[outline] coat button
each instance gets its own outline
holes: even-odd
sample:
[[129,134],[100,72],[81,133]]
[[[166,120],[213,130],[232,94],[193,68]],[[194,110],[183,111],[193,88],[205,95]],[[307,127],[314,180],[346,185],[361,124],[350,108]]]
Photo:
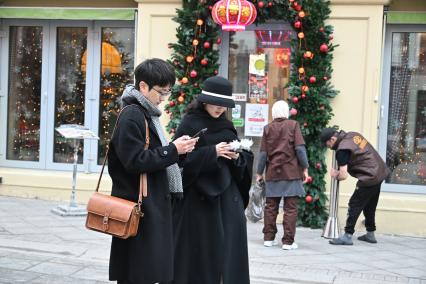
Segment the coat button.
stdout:
[[167,149],[166,151],[165,149],[163,152],[164,155],[167,155],[168,153]]

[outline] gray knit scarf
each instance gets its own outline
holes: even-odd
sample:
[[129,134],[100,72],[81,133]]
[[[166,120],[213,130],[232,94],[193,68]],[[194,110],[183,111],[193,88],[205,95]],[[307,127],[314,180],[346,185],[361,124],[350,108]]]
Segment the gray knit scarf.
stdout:
[[[133,85],[127,85],[125,89],[121,98],[121,103],[123,106],[123,99],[132,97],[136,99],[147,111],[151,117],[157,133],[161,141],[162,146],[170,145],[166,138],[162,127],[160,123],[160,117],[162,113],[160,109],[149,101],[146,97],[141,94]],[[175,197],[183,197],[183,190],[181,172],[177,163],[167,167],[167,173],[170,193]]]

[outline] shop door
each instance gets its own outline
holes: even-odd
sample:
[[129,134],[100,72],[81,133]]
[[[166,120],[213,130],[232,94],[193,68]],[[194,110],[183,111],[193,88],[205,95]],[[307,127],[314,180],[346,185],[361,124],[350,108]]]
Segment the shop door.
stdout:
[[232,120],[240,138],[251,138],[254,142],[253,151],[256,155],[259,150],[263,127],[272,120],[271,113],[272,104],[279,100],[287,100],[289,95],[285,87],[289,80],[291,51],[290,40],[294,35],[292,29],[286,24],[270,24],[269,25],[251,26],[245,31],[239,32],[224,33],[221,54],[221,65],[220,74],[228,78],[233,83],[233,90],[236,106],[228,116]]
[[380,125],[379,149],[392,173],[383,186],[384,190],[397,192],[426,193],[426,59],[426,26],[398,25],[388,25],[386,31],[382,95]]

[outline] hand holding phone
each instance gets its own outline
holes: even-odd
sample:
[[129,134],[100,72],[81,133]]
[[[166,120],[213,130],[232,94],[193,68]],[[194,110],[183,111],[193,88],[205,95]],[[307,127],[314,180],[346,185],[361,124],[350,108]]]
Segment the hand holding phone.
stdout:
[[199,137],[204,134],[207,130],[207,128],[204,128],[202,129],[192,136],[191,138],[195,138]]

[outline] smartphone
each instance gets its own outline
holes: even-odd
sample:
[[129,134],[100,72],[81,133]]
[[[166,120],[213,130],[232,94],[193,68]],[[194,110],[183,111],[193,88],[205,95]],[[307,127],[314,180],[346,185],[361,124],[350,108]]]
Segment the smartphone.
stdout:
[[204,134],[207,130],[207,128],[204,128],[202,129],[192,136],[191,138],[195,138],[199,137]]

